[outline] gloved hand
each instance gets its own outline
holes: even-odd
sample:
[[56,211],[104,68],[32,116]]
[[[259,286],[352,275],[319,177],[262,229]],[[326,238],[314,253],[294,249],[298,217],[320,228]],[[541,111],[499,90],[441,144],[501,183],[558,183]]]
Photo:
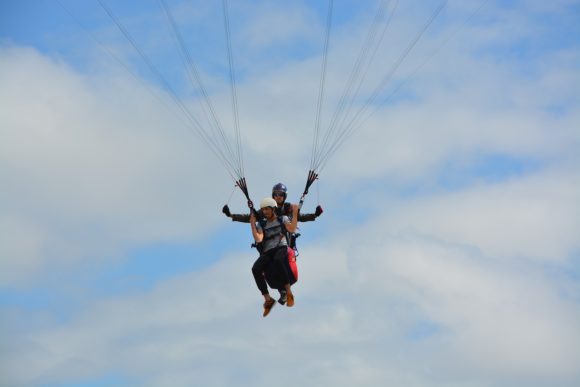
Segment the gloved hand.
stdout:
[[227,217],[231,217],[231,213],[229,208],[227,204],[223,206],[222,211]]
[[321,206],[319,205],[318,205],[315,210],[315,216],[318,217],[323,213],[323,210]]

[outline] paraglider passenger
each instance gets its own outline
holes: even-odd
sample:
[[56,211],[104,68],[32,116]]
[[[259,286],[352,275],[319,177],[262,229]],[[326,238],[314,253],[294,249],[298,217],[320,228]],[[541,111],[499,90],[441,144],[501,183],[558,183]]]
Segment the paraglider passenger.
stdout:
[[291,290],[292,274],[283,263],[288,260],[286,232],[293,232],[297,229],[298,213],[298,205],[292,205],[292,220],[287,216],[278,217],[276,213],[277,204],[275,200],[271,198],[264,198],[260,204],[260,211],[263,215],[265,219],[258,223],[254,213],[250,214],[250,222],[253,236],[255,240],[260,246],[260,256],[255,262],[252,268],[252,272],[257,286],[264,298],[264,309],[263,316],[266,317],[276,302],[269,294],[267,282],[264,276],[264,272],[267,268],[271,271],[275,271],[284,279],[283,283],[283,287],[286,292],[286,304],[290,307],[294,305],[294,297]]

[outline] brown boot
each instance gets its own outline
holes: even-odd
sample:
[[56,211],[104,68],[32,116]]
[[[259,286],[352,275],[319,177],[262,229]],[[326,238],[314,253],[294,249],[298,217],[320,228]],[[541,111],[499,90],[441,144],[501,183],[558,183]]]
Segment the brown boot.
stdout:
[[275,304],[276,302],[274,299],[270,298],[269,300],[265,301],[263,307],[264,305],[263,317],[265,317],[268,315]]
[[287,296],[286,304],[288,307],[292,307],[294,304],[294,298],[293,293],[289,292],[288,291]]

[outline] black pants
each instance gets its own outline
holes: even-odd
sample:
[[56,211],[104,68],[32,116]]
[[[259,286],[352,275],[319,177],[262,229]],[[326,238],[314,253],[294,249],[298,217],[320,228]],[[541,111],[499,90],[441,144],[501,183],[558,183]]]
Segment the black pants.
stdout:
[[270,250],[261,254],[259,258],[255,261],[252,268],[252,272],[257,286],[261,293],[262,294],[268,294],[268,288],[265,276],[265,272],[278,279],[279,284],[276,284],[283,288],[286,284],[290,284],[291,280],[287,268],[283,263],[288,261],[287,252],[287,246],[280,246]]

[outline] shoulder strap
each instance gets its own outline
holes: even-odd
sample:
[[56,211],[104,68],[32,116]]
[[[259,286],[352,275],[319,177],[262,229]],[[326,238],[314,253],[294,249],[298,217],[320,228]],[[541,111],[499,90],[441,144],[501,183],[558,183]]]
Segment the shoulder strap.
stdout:
[[291,234],[287,229],[283,221],[283,219],[282,217],[278,217],[278,221],[280,225],[281,229],[281,234],[286,240],[288,245],[290,246],[292,243],[292,238]]
[[288,232],[287,231],[287,230],[282,217],[278,217],[277,219],[279,223],[281,228],[281,232],[284,233]]
[[258,221],[259,224],[262,229],[263,232],[266,226],[267,222],[268,221],[264,218],[260,218]]

